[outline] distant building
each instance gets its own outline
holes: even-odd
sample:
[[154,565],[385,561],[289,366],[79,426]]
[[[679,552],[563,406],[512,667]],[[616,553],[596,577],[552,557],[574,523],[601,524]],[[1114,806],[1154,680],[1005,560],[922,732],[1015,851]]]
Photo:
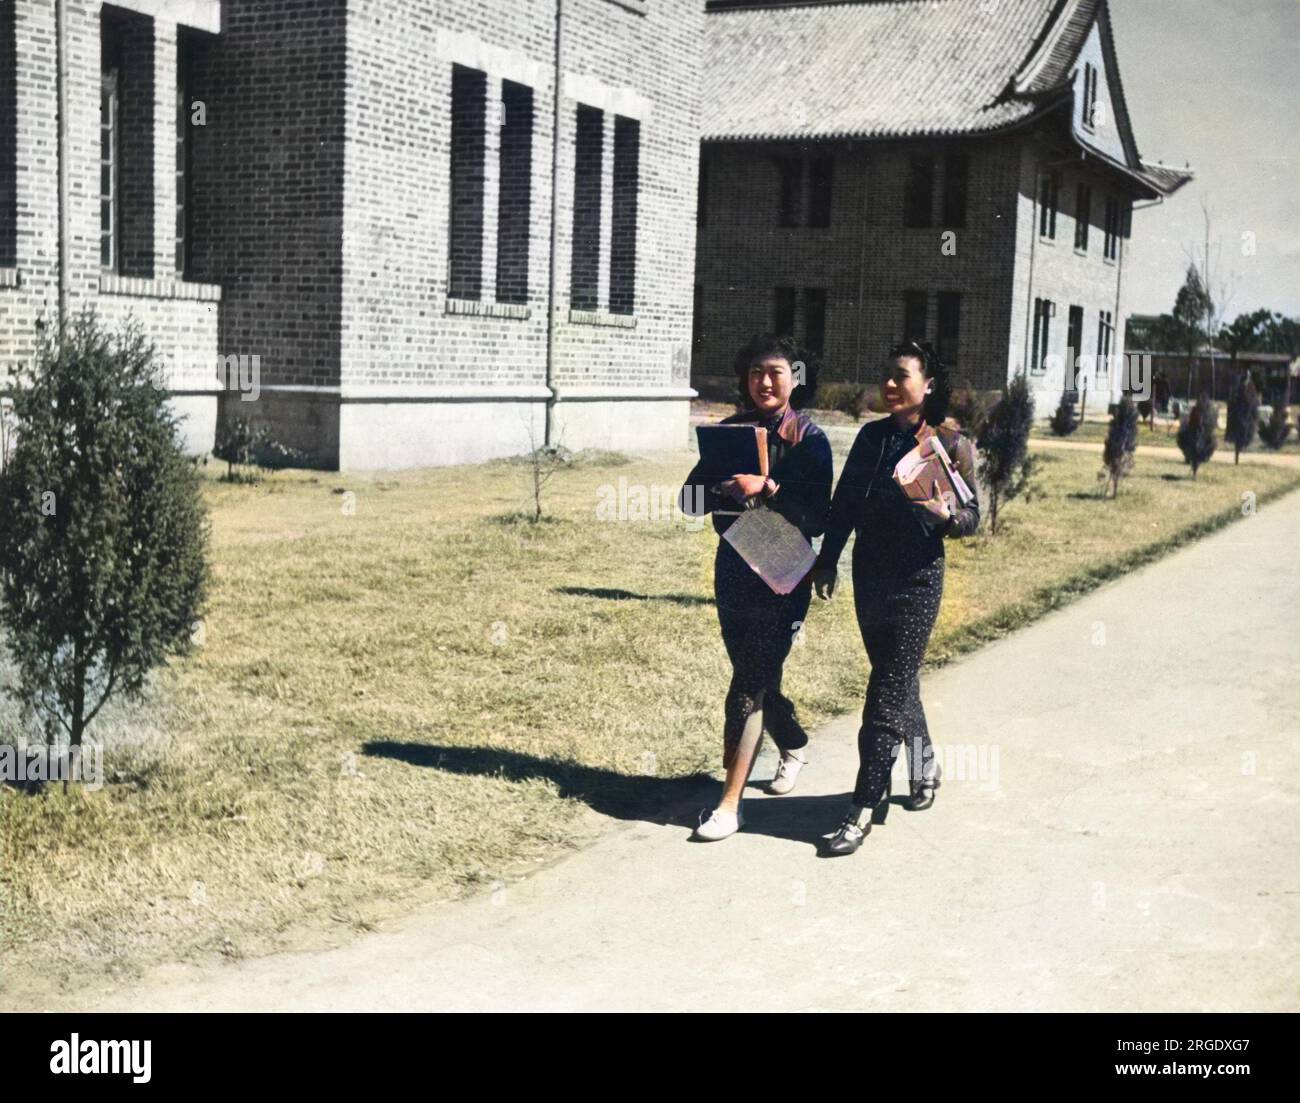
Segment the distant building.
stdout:
[[[119,0],[0,0],[0,371],[30,360],[38,329],[91,304],[113,325],[133,312],[160,347],[193,449],[211,449],[217,417],[247,416],[324,467],[381,468],[470,461],[523,452],[542,442],[648,449],[685,443],[688,423],[691,295],[704,17],[700,0]],[[217,387],[217,357],[257,358],[258,400]]]
[[693,379],[726,377],[735,348],[755,329],[787,330],[825,358],[826,377],[874,383],[887,345],[904,336],[929,338],[971,386],[993,389],[1025,370],[1046,414],[1068,382],[1065,366],[1081,355],[1091,398],[1116,397],[1123,382],[1107,360],[1124,352],[1124,259],[1133,210],[1172,195],[1192,174],[1141,159],[1125,103],[1107,7],[1103,0],[903,0],[889,3],[756,4],[714,1],[708,5],[700,195],[697,238]]
[[1202,347],[1192,358],[1185,351],[1136,348],[1130,350],[1131,355],[1149,359],[1150,373],[1163,372],[1169,381],[1172,396],[1193,401],[1203,392],[1216,401],[1227,401],[1234,385],[1245,373],[1249,373],[1264,405],[1291,404],[1300,394],[1300,360],[1287,354],[1241,351],[1234,357],[1226,351]]

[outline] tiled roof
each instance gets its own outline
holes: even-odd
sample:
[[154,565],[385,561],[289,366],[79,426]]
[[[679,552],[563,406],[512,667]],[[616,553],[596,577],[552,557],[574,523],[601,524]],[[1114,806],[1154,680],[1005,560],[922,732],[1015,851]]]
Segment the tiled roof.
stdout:
[[1038,107],[1035,94],[1047,90],[1036,79],[1022,96],[1003,96],[1041,38],[1059,0],[874,0],[866,2],[711,12],[706,19],[707,34],[703,137],[709,139],[890,137],[975,133],[995,130],[1029,117]]

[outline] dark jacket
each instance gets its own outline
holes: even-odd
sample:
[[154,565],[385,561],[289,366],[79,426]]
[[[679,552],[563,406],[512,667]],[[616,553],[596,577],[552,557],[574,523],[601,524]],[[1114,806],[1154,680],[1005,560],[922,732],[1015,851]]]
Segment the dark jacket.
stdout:
[[679,499],[682,511],[691,517],[711,513],[715,531],[721,535],[735,520],[735,516],[717,515],[717,510],[736,511],[746,508],[771,508],[797,526],[810,541],[824,532],[833,479],[833,460],[828,438],[804,411],[792,411],[798,443],[792,443],[776,431],[782,420],[780,416],[760,419],[756,411],[749,410],[724,419],[721,424],[757,423],[768,429],[769,476],[779,485],[776,493],[766,498],[756,497],[743,504],[733,497],[720,493],[717,482],[706,484],[700,481],[701,464],[697,463],[685,480]]
[[[826,532],[818,560],[818,567],[835,567],[850,534],[856,532],[855,557],[870,562],[874,568],[907,574],[943,555],[943,537],[967,537],[976,531],[980,518],[978,498],[955,511],[947,526],[927,532],[916,516],[916,509],[891,477],[896,463],[917,444],[916,430],[900,429],[889,415],[865,425],[858,433],[834,492],[826,524]],[[974,448],[967,437],[941,426],[936,432],[970,490],[977,495]]]

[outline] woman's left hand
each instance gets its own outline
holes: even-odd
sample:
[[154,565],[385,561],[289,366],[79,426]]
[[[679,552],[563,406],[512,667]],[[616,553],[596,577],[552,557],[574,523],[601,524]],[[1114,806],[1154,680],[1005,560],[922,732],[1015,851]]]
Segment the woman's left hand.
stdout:
[[925,500],[915,500],[910,502],[910,507],[919,514],[922,520],[931,530],[944,528],[952,514],[947,501],[937,492],[932,498]]

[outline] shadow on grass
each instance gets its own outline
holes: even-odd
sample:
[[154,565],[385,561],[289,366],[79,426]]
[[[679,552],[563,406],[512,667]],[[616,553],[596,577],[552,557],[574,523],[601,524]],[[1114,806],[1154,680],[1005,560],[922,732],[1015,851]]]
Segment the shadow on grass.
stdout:
[[579,586],[564,586],[554,588],[553,592],[574,596],[589,597],[618,601],[626,600],[657,601],[667,602],[679,605],[711,605],[715,603],[713,598],[700,595],[682,594],[643,594],[616,588],[583,587]]
[[[450,773],[502,778],[516,782],[540,778],[553,783],[562,797],[580,800],[597,812],[614,818],[693,830],[718,796],[720,782],[704,774],[675,778],[636,776],[498,749],[375,741],[365,744],[362,753]],[[835,830],[849,802],[850,792],[828,795],[746,799],[744,831],[823,848],[823,836]],[[894,795],[889,809],[879,808],[872,822],[882,825],[895,805],[904,804],[907,797]],[[768,779],[750,780],[746,794],[761,793]]]
[[554,784],[562,797],[581,800],[595,811],[619,819],[694,826],[697,808],[715,798],[718,782],[704,774],[672,778],[637,776],[495,748],[450,746],[382,741],[364,743],[362,753],[450,773],[495,777],[516,782],[541,778]]

